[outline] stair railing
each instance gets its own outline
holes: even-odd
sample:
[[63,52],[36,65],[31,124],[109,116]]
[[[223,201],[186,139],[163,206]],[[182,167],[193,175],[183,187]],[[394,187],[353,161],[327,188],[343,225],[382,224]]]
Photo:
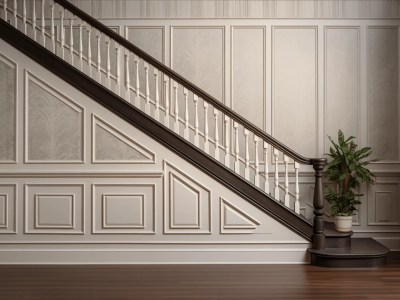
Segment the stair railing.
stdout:
[[322,172],[327,160],[323,158],[307,158],[300,155],[265,132],[180,75],[128,41],[114,31],[65,0],[0,0],[2,11],[1,18],[64,60],[113,92],[180,136],[187,141],[271,196],[289,209],[300,215],[300,194],[299,171],[301,165],[312,166],[315,173],[313,237],[313,248],[324,249],[324,240]]

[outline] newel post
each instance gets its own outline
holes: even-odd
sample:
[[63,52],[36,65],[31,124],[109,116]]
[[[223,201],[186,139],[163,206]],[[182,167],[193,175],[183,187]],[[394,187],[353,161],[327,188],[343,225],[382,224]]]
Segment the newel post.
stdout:
[[314,159],[312,162],[315,173],[315,185],[313,203],[314,210],[313,233],[313,249],[317,250],[321,250],[325,248],[324,222],[323,218],[324,210],[323,211],[324,205],[324,200],[322,178],[322,172],[326,164],[326,159]]

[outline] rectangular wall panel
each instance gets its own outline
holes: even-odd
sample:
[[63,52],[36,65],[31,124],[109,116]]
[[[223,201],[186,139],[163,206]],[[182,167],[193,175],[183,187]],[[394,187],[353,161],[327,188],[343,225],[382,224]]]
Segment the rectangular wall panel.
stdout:
[[373,149],[373,156],[382,160],[399,161],[399,48],[398,27],[368,27],[367,49],[368,57],[367,62],[368,82],[367,86],[368,108],[368,143]]
[[368,225],[400,225],[400,214],[399,209],[400,207],[398,202],[399,196],[399,182],[378,182],[370,186],[368,193]]
[[176,27],[172,28],[171,37],[171,67],[186,78],[200,87],[217,99],[224,102],[224,56],[225,52],[224,45],[224,27],[205,27]]
[[359,126],[359,102],[360,70],[359,61],[360,57],[359,50],[359,27],[325,27],[325,67],[324,65],[325,79],[325,152],[329,151],[330,143],[326,135],[332,136],[336,141],[338,129],[342,129],[346,136],[355,135],[353,136],[360,137]]
[[231,88],[232,108],[261,128],[264,128],[265,120],[265,27],[232,27],[232,34],[231,57]]
[[317,27],[298,27],[274,27],[272,35],[272,73],[272,82],[273,122],[272,126],[274,136],[281,141],[298,152],[306,156],[311,157],[315,155],[317,143],[316,125],[317,85]]

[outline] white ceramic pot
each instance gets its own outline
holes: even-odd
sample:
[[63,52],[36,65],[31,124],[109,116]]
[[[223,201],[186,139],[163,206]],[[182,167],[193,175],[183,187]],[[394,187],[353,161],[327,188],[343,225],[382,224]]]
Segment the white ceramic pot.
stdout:
[[342,232],[347,232],[351,231],[352,225],[353,216],[335,216],[335,220],[336,230]]

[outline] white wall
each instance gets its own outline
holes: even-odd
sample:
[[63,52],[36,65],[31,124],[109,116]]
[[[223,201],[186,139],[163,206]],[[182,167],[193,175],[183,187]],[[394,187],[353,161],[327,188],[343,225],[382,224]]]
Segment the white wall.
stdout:
[[[355,135],[360,146],[373,146],[373,157],[381,160],[370,167],[378,176],[375,186],[361,186],[362,203],[354,220],[356,236],[375,236],[393,249],[400,249],[399,237],[400,229],[400,161],[399,48],[400,1],[354,1],[350,0],[334,1],[190,1],[90,1],[74,1],[82,8],[133,42],[188,78],[274,136],[305,156],[324,156],[329,149],[328,135],[335,136],[339,127],[348,135]],[[303,172],[303,196],[312,195],[312,178]],[[311,212],[311,203],[302,203],[302,211],[309,216]]]

